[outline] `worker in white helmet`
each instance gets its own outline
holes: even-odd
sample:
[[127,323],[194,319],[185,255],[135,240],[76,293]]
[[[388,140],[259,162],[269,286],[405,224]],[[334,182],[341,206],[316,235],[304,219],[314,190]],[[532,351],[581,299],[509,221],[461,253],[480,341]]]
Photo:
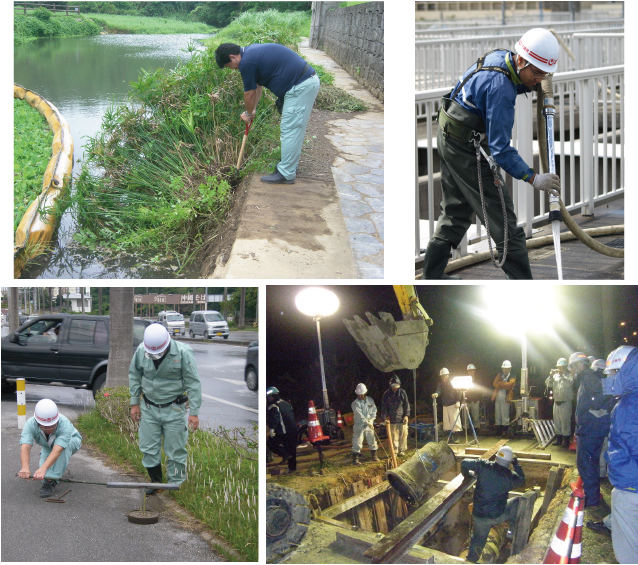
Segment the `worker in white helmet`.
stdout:
[[360,465],[359,456],[360,458],[364,435],[370,449],[372,461],[379,461],[377,454],[377,444],[374,429],[374,422],[377,412],[377,408],[373,399],[367,395],[368,390],[364,383],[359,383],[354,391],[357,397],[351,404],[354,420],[352,444],[352,457],[354,465]]
[[567,361],[564,357],[557,360],[556,367],[550,371],[550,373],[545,382],[546,387],[552,389],[553,393],[553,418],[556,440],[553,445],[569,448],[571,433],[572,403],[573,399],[573,376],[566,371]]
[[477,434],[480,428],[480,403],[482,395],[476,380],[476,369],[475,365],[471,363],[467,365],[466,371],[468,375],[472,377],[473,386],[466,394],[467,403],[474,428]]
[[495,425],[497,429],[496,435],[501,436],[506,435],[510,420],[510,404],[513,399],[513,390],[516,382],[516,378],[511,372],[512,363],[508,360],[504,360],[501,367],[502,371],[496,376],[493,382],[494,391],[491,398],[495,403]]
[[[495,242],[502,268],[508,279],[532,279],[526,244],[525,232],[518,224],[512,200],[497,169],[502,167],[512,178],[523,180],[540,192],[540,198],[544,199],[546,194],[559,195],[561,181],[557,175],[536,173],[521,157],[511,143],[517,95],[531,93],[547,74],[556,72],[559,50],[558,40],[547,29],[535,28],[525,33],[515,45],[516,53],[505,49],[496,49],[486,54],[467,70],[451,92],[443,96],[438,116],[437,148],[441,163],[442,200],[440,205],[441,211],[434,234],[428,244],[424,260],[423,279],[460,278],[446,275],[445,270],[452,248],[458,248],[471,223],[474,213],[485,226],[487,217],[491,238]],[[503,259],[505,238],[507,237],[507,256]],[[502,197],[496,185],[497,178],[502,188]],[[483,188],[482,200],[479,182]],[[477,150],[480,158],[477,166]]]
[[456,434],[462,430],[461,422],[459,417],[460,403],[460,393],[452,385],[449,378],[450,374],[448,369],[444,367],[440,371],[440,380],[436,391],[432,396],[435,398],[441,397],[441,404],[443,408],[443,430],[447,436],[451,430],[451,443],[456,444],[460,443]]
[[[503,446],[497,453],[494,461],[483,459],[464,459],[461,463],[461,472],[466,479],[472,476],[477,478],[473,499],[473,524],[472,535],[466,560],[474,563],[478,562],[492,527],[503,522],[509,522],[509,530],[512,531],[516,516],[520,497],[507,498],[509,491],[522,487],[525,483],[525,476],[523,470],[513,452],[509,446]],[[508,469],[511,463],[514,470]]]
[[80,434],[67,417],[60,415],[56,403],[49,399],[42,399],[36,405],[33,417],[28,419],[22,431],[20,443],[21,447],[20,457],[21,463],[20,478],[29,479],[30,475],[29,463],[31,450],[34,442],[42,447],[38,469],[33,474],[33,478],[42,480],[42,486],[40,492],[40,497],[47,498],[53,495],[55,487],[68,466],[71,456],[80,449],[82,439]]
[[[143,455],[142,463],[146,468],[153,483],[162,483],[161,453],[162,441],[167,460],[167,474],[170,483],[179,484],[186,480],[187,443],[189,428],[195,431],[199,426],[198,414],[201,404],[201,384],[191,346],[172,340],[165,326],[155,323],[145,329],[143,342],[138,347],[129,366],[129,381],[131,412],[132,420],[140,421],[139,434],[139,445]],[[147,495],[154,495],[160,489],[147,489]],[[190,416],[186,416],[186,401],[190,404]]]

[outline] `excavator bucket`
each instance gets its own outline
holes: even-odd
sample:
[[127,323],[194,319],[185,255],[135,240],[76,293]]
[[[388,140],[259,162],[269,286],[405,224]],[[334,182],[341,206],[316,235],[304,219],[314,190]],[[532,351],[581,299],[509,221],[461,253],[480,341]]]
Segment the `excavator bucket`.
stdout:
[[354,315],[354,320],[343,319],[345,326],[373,365],[382,372],[389,372],[399,369],[416,369],[421,363],[424,357],[428,340],[429,329],[425,319],[415,319],[396,322],[391,314],[380,311],[379,318],[366,311],[366,316],[370,322],[370,326],[358,316]]

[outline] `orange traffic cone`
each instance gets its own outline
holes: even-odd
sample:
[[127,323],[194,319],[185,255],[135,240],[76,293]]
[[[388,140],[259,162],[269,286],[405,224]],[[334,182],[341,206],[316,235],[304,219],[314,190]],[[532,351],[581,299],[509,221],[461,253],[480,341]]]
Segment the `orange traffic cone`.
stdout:
[[572,440],[569,446],[569,450],[572,451],[576,451],[577,447],[577,441],[576,434],[573,434]]
[[543,563],[550,564],[555,564],[580,563],[581,551],[581,543],[582,529],[584,514],[584,491],[576,488],[573,492],[558,529],[546,554]]
[[337,423],[340,428],[344,428],[345,426],[340,410],[339,412],[338,410]]
[[577,480],[577,481],[570,483],[570,487],[572,488],[572,491],[581,490],[583,489],[583,483],[582,478],[580,475]]
[[313,444],[316,442],[329,439],[329,436],[324,435],[315,410],[314,401],[310,399],[309,403],[308,416],[308,440]]

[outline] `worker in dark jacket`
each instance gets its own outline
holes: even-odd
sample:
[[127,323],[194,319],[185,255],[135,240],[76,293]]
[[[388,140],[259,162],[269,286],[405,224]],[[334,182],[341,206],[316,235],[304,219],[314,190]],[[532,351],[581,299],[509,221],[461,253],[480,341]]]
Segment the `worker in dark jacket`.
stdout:
[[407,427],[410,414],[410,407],[406,391],[400,387],[401,383],[399,377],[394,373],[390,381],[390,388],[384,392],[382,399],[380,416],[384,422],[390,424],[390,430],[395,451],[400,456],[404,455],[407,450]]
[[267,448],[274,453],[282,457],[280,464],[288,463],[289,472],[296,471],[296,462],[297,430],[292,407],[290,404],[281,398],[279,391],[276,387],[271,387],[266,390],[267,398],[267,417],[266,422],[269,429],[269,436],[267,440]]
[[591,509],[596,508],[604,502],[600,494],[600,455],[604,441],[609,432],[610,424],[610,413],[614,404],[614,397],[603,395],[603,390],[600,375],[590,369],[590,363],[588,358],[583,352],[575,352],[570,356],[568,369],[580,382],[577,398],[576,413],[577,459],[577,468],[583,483],[585,494],[585,509]]
[[[496,167],[502,167],[511,177],[525,181],[541,192],[557,195],[561,189],[558,175],[536,173],[521,157],[510,142],[515,115],[515,103],[518,95],[531,92],[544,77],[556,71],[559,48],[557,40],[547,29],[535,28],[525,33],[515,46],[516,53],[502,49],[497,49],[486,54],[468,69],[452,91],[443,97],[438,118],[437,146],[441,164],[442,197],[437,227],[428,245],[424,260],[423,279],[460,278],[448,276],[444,273],[452,247],[457,248],[471,224],[471,218],[474,213],[486,226],[485,212],[491,237],[496,244],[502,269],[509,279],[531,279],[532,275],[527,252],[525,231],[518,225],[512,200]],[[502,194],[497,190],[496,181],[501,185]],[[480,169],[477,165],[477,150],[480,158]],[[503,258],[505,244],[507,244],[507,256]]]
[[460,406],[460,396],[459,391],[452,386],[449,376],[450,374],[448,369],[444,367],[440,371],[440,375],[441,379],[435,393],[433,394],[433,398],[441,397],[441,403],[443,407],[443,430],[447,436],[451,434],[451,443],[458,444],[459,440],[456,434],[462,430],[461,421],[459,416]]
[[[461,472],[464,477],[476,476],[476,483],[473,500],[473,530],[468,553],[466,560],[471,562],[477,563],[487,540],[490,529],[496,525],[508,521],[511,532],[517,511],[519,496],[508,500],[508,492],[524,485],[525,479],[523,470],[510,447],[504,446],[497,452],[495,462],[483,459],[466,459],[461,462]],[[510,462],[513,466],[513,470],[509,469]]]

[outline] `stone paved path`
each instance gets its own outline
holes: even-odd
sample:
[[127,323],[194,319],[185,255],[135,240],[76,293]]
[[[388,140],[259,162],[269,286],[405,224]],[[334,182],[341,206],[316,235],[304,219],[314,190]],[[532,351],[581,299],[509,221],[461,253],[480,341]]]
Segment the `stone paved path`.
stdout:
[[335,147],[339,154],[332,166],[333,176],[348,234],[350,244],[360,278],[383,278],[384,258],[384,115],[383,104],[366,90],[323,51],[308,48],[307,39],[300,46],[301,53],[311,63],[318,63],[335,75],[335,85],[363,101],[369,106],[369,110],[350,119],[339,119],[329,122],[330,134],[326,136]]

